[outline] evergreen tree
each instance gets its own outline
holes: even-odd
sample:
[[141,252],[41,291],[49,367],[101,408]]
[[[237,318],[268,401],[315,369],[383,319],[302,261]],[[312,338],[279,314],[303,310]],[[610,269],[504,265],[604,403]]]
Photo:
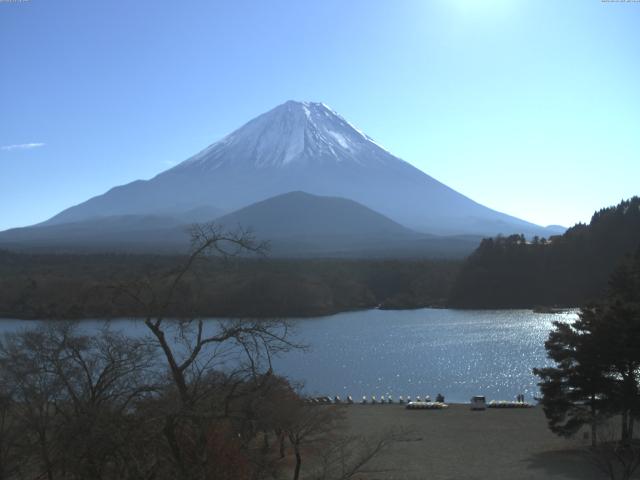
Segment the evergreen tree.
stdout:
[[633,437],[633,429],[636,419],[640,418],[640,248],[634,258],[616,270],[612,277],[610,294],[598,333],[598,337],[606,349],[603,353],[610,368],[610,373],[614,383],[614,411],[620,414],[622,423],[621,430],[623,443],[628,443]]
[[591,427],[592,445],[596,444],[598,422],[607,411],[608,395],[612,388],[607,375],[607,365],[598,353],[598,341],[594,334],[594,330],[601,317],[601,312],[596,308],[585,308],[581,312],[578,320],[570,324],[559,322],[554,323],[555,329],[551,333],[545,345],[549,357],[556,363],[556,367],[534,369],[534,373],[541,378],[542,404],[551,430],[558,435],[570,437],[587,424]]
[[542,402],[551,430],[560,435],[571,436],[587,423],[592,427],[592,443],[596,443],[596,426],[599,419],[605,416],[619,415],[621,419],[621,442],[626,445],[632,440],[634,423],[640,416],[640,248],[634,258],[616,270],[611,279],[609,295],[602,304],[581,309],[579,319],[570,324],[555,322],[555,327],[545,345],[549,357],[556,363],[555,367],[534,369],[534,373],[541,378],[540,386],[543,394]]

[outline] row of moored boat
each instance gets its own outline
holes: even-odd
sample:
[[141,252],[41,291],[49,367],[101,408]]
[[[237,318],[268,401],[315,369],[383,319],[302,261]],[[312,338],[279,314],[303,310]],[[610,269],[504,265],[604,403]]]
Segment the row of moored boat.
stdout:
[[[366,404],[400,404],[423,403],[444,404],[444,396],[438,395],[434,403],[429,395],[425,395],[424,397],[416,396],[413,400],[411,396],[404,397],[400,395],[396,400],[390,395],[377,397],[376,395],[372,395],[369,397],[365,396],[357,403],[365,405]],[[327,396],[319,397],[312,397],[307,399],[308,403],[317,404],[352,404],[356,403],[350,395],[343,399],[337,395],[332,398]]]

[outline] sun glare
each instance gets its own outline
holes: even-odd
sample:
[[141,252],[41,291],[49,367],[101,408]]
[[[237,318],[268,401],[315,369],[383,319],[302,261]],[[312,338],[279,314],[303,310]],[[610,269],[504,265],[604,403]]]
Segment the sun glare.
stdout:
[[512,0],[444,0],[444,4],[461,14],[466,15],[474,15],[501,16],[507,14],[513,10],[517,3]]

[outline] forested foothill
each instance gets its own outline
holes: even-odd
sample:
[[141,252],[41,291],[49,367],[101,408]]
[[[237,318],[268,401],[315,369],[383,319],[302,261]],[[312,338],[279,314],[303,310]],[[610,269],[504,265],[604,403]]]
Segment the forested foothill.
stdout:
[[460,308],[534,308],[538,306],[550,306],[569,307],[583,305],[592,299],[601,298],[606,295],[608,276],[628,256],[633,254],[640,244],[640,197],[634,197],[615,206],[602,209],[594,214],[589,224],[577,224],[560,236],[527,239],[521,235],[484,239],[478,248],[464,263],[453,285],[449,305]]

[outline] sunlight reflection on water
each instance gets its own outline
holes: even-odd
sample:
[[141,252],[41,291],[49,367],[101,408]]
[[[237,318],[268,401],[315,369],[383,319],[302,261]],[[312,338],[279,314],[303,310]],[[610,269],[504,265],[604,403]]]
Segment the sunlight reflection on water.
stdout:
[[[360,398],[364,395],[422,396],[443,393],[448,401],[459,402],[468,401],[471,396],[480,394],[492,399],[511,399],[523,392],[529,401],[539,391],[531,368],[548,365],[544,344],[554,321],[569,321],[578,317],[575,311],[559,314],[541,314],[526,310],[469,311],[438,309],[395,311],[373,310],[342,313],[333,316],[294,320],[296,341],[310,346],[307,352],[294,351],[274,360],[274,368],[277,373],[304,384],[304,391],[310,394]],[[111,322],[112,328],[137,336],[147,334],[142,321],[119,319]],[[40,323],[0,319],[0,334]],[[89,330],[100,328],[105,322],[96,320],[85,320],[82,328]]]
[[344,313],[328,317],[300,320],[296,322],[297,339],[311,346],[308,353],[293,352],[276,361],[276,370],[292,379],[304,381],[306,391],[311,394],[353,396],[358,399],[363,395],[423,396],[429,394],[433,397],[440,391],[449,401],[467,401],[473,395],[482,394],[490,398],[510,399],[522,392],[530,399],[538,390],[531,368],[549,365],[543,345],[554,321],[568,321],[576,318],[576,312],[557,314],[541,314],[526,310],[466,311],[435,309],[392,311],[374,310]]

